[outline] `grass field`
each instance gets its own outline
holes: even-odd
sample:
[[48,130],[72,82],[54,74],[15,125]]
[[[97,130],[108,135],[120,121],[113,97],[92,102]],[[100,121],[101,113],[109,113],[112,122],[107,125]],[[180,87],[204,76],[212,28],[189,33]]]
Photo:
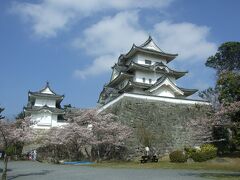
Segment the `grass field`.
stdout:
[[178,169],[185,169],[204,170],[216,170],[233,171],[240,172],[240,158],[217,158],[217,159],[205,162],[201,162],[181,163],[174,163],[164,160],[157,163],[148,163],[142,164],[138,162],[103,162],[90,165],[91,166],[95,167],[99,167],[124,168],[145,168],[143,169],[149,168],[153,169],[158,168]]
[[138,162],[103,162],[90,165],[90,166],[94,167],[103,168],[124,168],[151,169],[182,169],[201,170],[216,170],[217,173],[203,173],[202,176],[207,178],[214,179],[219,179],[223,180],[227,179],[236,180],[240,180],[240,173],[234,174],[229,173],[226,171],[236,172],[240,172],[240,158],[217,158],[211,161],[203,162],[179,163],[172,163],[166,160],[160,160],[160,162],[156,163],[148,163],[142,164]]

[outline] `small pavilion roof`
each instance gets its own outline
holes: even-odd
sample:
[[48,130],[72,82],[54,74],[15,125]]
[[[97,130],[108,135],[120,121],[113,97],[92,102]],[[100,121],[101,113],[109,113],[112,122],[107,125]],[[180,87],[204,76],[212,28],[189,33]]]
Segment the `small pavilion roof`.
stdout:
[[45,87],[42,89],[36,92],[29,91],[29,96],[38,97],[45,97],[49,98],[60,99],[62,100],[64,97],[64,95],[59,95],[53,91],[50,87],[49,82],[47,82]]

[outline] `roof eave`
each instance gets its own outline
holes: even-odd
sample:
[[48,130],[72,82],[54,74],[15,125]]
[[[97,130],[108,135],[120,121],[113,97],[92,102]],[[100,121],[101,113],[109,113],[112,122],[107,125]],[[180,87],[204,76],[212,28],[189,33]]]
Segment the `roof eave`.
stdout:
[[117,81],[119,81],[123,78],[125,77],[126,78],[131,78],[133,75],[121,72],[117,77],[106,85],[107,87],[111,87],[115,84],[119,82]]
[[45,97],[56,99],[62,99],[66,96],[64,95],[60,95],[48,94],[44,93],[34,92],[29,91],[28,95],[34,97],[42,97],[40,96]]
[[32,109],[24,107],[24,111],[27,113],[38,112],[44,111],[48,111],[52,113],[53,114],[65,114],[65,111],[61,109],[60,111],[56,112],[55,112],[47,107],[47,109],[44,105],[42,108],[36,109]]
[[159,56],[163,57],[167,60],[167,64],[168,63],[174,59],[179,55],[177,54],[170,54],[159,52],[154,50],[146,49],[139,47],[135,46],[126,54],[124,54],[120,56],[122,60],[123,59],[127,59],[134,55],[135,53],[139,52],[148,53]]

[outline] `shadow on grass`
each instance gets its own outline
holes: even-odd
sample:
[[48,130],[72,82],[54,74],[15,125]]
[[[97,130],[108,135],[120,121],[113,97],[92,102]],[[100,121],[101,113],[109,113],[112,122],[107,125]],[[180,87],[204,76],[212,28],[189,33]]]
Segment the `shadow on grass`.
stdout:
[[[3,171],[2,167],[1,169],[0,167],[0,173],[4,172]],[[12,169],[7,169],[7,173],[8,172],[12,171]]]
[[218,178],[222,179],[221,178],[226,179],[239,178],[240,180],[240,173],[234,173],[234,172],[232,173],[228,172],[230,173],[226,172],[223,173],[219,172],[220,173],[216,172],[205,172],[207,173],[203,172],[205,173],[186,173],[185,175],[189,176],[193,176],[197,177],[196,176],[204,178],[215,178],[220,179]]
[[45,175],[48,174],[52,171],[47,170],[43,170],[40,172],[26,173],[14,175],[15,176],[8,176],[8,180],[17,179],[15,178],[28,176]]

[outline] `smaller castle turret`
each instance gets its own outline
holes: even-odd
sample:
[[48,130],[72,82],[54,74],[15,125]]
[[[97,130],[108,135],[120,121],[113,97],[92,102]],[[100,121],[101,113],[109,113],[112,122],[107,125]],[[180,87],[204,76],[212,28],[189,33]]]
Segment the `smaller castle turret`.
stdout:
[[55,127],[60,126],[65,123],[63,116],[65,113],[64,109],[61,108],[61,103],[64,97],[64,95],[59,95],[53,91],[50,87],[49,83],[47,82],[45,87],[39,91],[35,92],[28,91],[28,102],[26,107],[24,107],[24,111],[26,116],[31,116],[31,120],[35,123],[34,128],[41,129],[48,129],[52,127]]

